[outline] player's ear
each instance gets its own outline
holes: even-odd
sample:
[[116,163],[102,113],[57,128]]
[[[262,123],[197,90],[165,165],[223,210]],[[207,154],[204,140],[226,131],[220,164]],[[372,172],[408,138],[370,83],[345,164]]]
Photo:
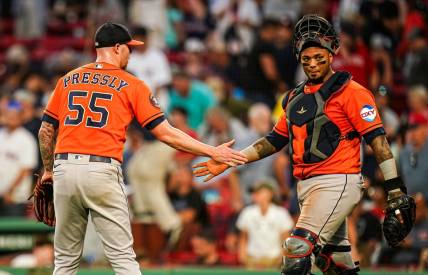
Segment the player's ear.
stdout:
[[114,48],[113,46],[113,50],[115,54],[119,54],[120,50],[120,44],[116,43],[118,44],[115,44]]

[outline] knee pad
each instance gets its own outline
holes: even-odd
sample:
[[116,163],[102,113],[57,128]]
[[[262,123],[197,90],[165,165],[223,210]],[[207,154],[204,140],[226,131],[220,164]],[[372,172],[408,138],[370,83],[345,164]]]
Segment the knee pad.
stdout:
[[[355,264],[353,263],[349,253],[351,250],[351,246],[338,246],[326,244],[316,255],[315,260],[315,265],[322,271],[324,275],[358,275],[359,268],[357,263]],[[333,259],[332,254],[336,252],[343,253],[343,261],[337,262]],[[348,265],[352,265],[351,267]]]
[[311,255],[317,247],[317,235],[310,231],[302,228],[295,228],[292,232],[290,237],[286,239],[284,243],[284,247],[286,250],[286,255],[283,260],[282,275],[305,275],[310,274],[312,264],[311,261]]

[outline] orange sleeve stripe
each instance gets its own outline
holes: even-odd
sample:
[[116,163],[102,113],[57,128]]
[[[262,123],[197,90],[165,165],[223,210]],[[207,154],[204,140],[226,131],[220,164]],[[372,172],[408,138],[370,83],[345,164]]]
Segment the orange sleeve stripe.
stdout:
[[288,135],[283,131],[282,131],[276,127],[275,126],[273,130],[279,134],[283,136],[288,138]]
[[57,119],[58,119],[58,116],[52,112],[47,109],[45,109],[45,112],[49,115]]
[[378,124],[373,125],[366,129],[361,132],[360,134],[363,135],[371,131],[371,130],[375,130],[374,129],[382,127],[382,123],[378,123]]
[[162,113],[164,112],[160,112],[151,116],[141,123],[142,127],[144,127],[153,120],[165,114]]

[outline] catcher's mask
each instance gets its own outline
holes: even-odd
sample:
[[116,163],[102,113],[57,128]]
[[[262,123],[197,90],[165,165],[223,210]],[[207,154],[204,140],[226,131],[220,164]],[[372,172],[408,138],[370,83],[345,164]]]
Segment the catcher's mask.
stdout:
[[339,48],[339,39],[337,34],[333,26],[325,19],[317,15],[312,14],[303,16],[296,24],[294,30],[293,42],[294,50],[297,59],[299,59],[301,52],[305,49],[309,47],[316,46],[324,48],[328,50],[333,54],[336,54]]

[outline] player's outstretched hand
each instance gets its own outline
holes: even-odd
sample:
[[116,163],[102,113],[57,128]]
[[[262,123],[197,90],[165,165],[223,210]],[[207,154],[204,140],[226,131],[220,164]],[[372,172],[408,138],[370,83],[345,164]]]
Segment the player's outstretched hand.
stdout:
[[238,151],[234,150],[230,147],[234,144],[235,140],[230,141],[222,144],[216,147],[211,156],[211,158],[217,162],[226,164],[233,167],[239,165],[245,164],[248,160],[245,155]]
[[194,172],[193,170],[193,174],[197,177],[201,177],[206,176],[204,180],[204,182],[208,181],[214,177],[222,173],[230,167],[229,165],[218,162],[211,159],[205,162],[201,162],[193,166]]

